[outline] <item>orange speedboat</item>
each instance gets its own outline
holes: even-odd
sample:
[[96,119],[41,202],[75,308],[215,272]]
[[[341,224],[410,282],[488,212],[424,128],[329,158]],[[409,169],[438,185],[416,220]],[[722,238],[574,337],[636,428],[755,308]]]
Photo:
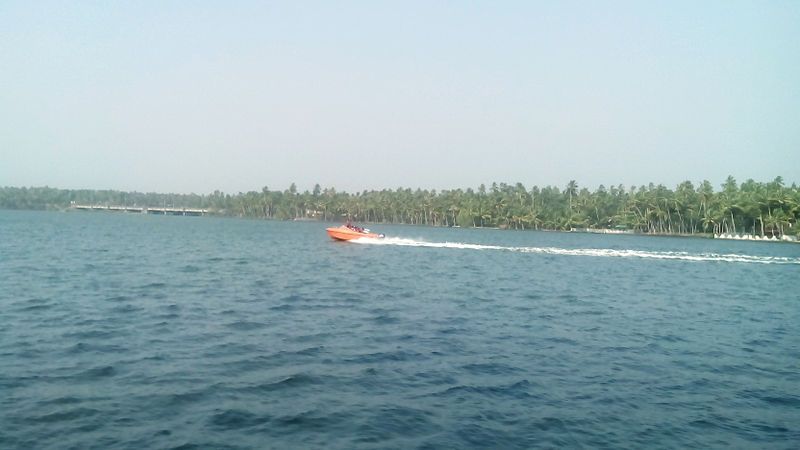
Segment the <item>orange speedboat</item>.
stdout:
[[384,238],[383,234],[372,233],[367,229],[348,224],[346,225],[342,225],[338,227],[332,227],[325,229],[331,238],[338,240],[347,241],[360,238]]

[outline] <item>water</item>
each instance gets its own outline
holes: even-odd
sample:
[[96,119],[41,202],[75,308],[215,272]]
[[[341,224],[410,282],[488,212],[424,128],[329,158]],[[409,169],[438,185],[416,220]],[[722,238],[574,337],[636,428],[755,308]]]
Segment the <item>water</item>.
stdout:
[[5,448],[595,448],[796,448],[800,438],[800,245],[694,239],[390,226],[374,226],[387,240],[344,243],[330,241],[319,224],[101,213],[0,212],[0,447]]

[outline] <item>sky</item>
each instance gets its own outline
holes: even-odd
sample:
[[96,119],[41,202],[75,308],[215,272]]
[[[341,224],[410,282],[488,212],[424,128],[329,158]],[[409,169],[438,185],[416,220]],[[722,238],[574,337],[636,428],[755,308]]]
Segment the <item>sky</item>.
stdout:
[[800,7],[799,1],[344,1],[210,1],[64,2],[0,1],[0,186],[42,186],[153,192],[195,193],[285,190],[293,181],[301,191],[317,184],[347,192],[398,187],[433,189],[475,188],[497,182],[563,186],[572,179],[581,187],[661,183],[673,188],[682,181],[711,181],[717,188],[729,174],[739,180],[769,181],[780,175],[789,184],[800,181]]

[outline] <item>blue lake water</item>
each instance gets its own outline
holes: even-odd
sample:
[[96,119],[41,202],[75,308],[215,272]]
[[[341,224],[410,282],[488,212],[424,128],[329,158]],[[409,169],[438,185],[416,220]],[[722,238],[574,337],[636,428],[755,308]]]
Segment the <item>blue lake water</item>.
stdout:
[[797,448],[800,436],[800,245],[692,239],[374,225],[387,240],[349,244],[330,241],[322,224],[124,214],[0,211],[0,447],[5,448],[649,448]]

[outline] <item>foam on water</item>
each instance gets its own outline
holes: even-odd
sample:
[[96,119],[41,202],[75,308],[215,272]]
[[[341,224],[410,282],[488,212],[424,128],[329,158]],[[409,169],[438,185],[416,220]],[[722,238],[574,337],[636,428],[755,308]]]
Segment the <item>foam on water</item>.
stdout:
[[350,242],[361,244],[440,248],[445,248],[475,250],[489,250],[552,255],[581,256],[658,259],[692,261],[749,263],[764,264],[793,264],[800,265],[800,258],[796,258],[772,256],[758,256],[739,254],[698,253],[657,251],[648,251],[628,249],[580,248],[575,249],[551,247],[524,247],[475,244],[456,242],[433,242],[404,238],[385,238],[381,239],[367,238],[360,238]]

